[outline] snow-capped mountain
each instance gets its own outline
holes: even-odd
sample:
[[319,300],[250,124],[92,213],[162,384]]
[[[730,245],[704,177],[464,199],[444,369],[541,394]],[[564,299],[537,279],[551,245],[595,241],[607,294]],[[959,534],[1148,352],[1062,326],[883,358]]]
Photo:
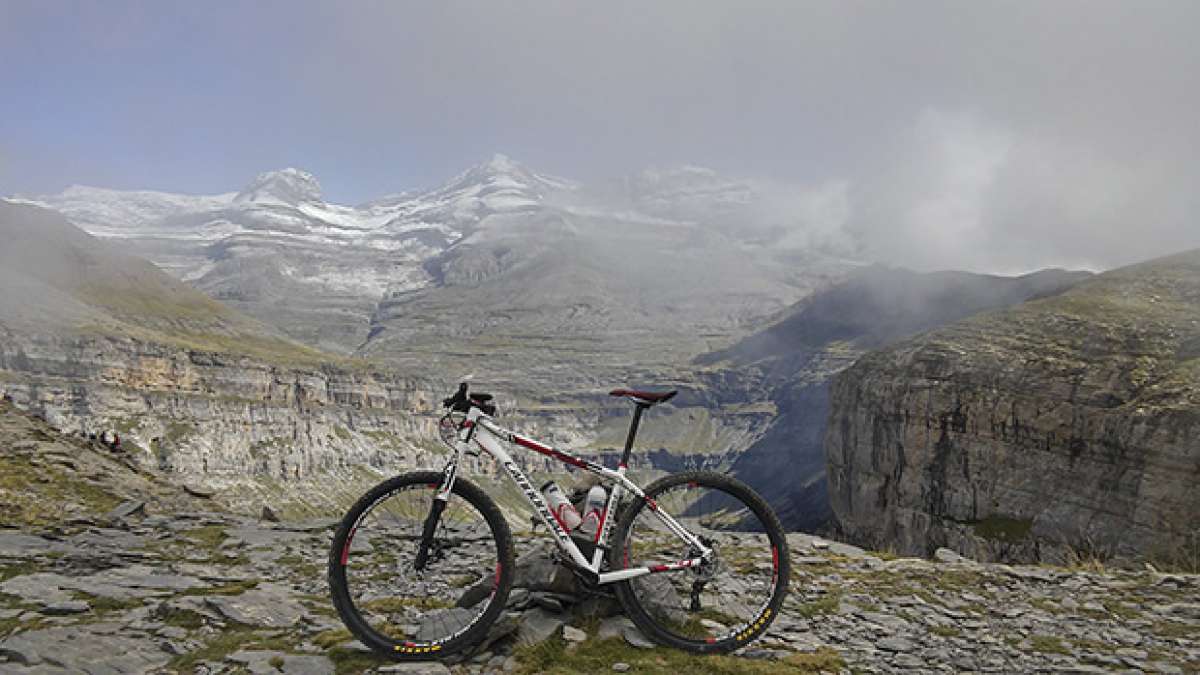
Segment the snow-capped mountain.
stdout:
[[176,194],[153,191],[124,191],[88,186],[74,185],[55,195],[32,197],[16,197],[11,200],[47,206],[62,213],[78,226],[97,236],[119,237],[153,225],[165,218],[184,213],[193,213],[221,209],[232,203],[236,193],[213,195],[194,195]]
[[[723,331],[790,303],[841,264],[805,257],[807,268],[797,268],[796,254],[812,255],[809,245],[777,246],[779,221],[762,218],[771,190],[754,182],[727,179],[710,170],[693,167],[646,171],[598,190],[533,171],[500,154],[431,189],[403,192],[355,206],[326,203],[316,176],[295,167],[262,173],[238,192],[201,196],[74,187],[59,194],[26,199],[58,210],[93,235],[125,241],[131,250],[216,298],[315,346],[334,351],[403,351],[423,341],[444,342],[446,331],[465,336],[495,329],[531,311],[544,332],[572,332],[585,326],[612,331],[649,328],[662,320],[660,311],[689,312],[678,331]],[[471,302],[497,307],[476,312]]]
[[303,203],[319,204],[321,200],[321,185],[311,173],[294,168],[287,168],[282,170],[265,172],[259,175],[234,198],[235,203],[275,204],[293,206]]
[[261,173],[238,192],[206,197],[145,191],[127,192],[78,186],[57,194],[22,199],[63,212],[69,219],[93,235],[122,240],[167,271],[247,313],[282,326],[293,335],[327,349],[351,351],[365,339],[371,313],[379,299],[418,289],[432,282],[423,265],[492,217],[531,211],[555,193],[575,189],[569,181],[535,173],[500,154],[432,190],[405,193],[354,207],[323,202],[319,181],[309,172],[294,168]]

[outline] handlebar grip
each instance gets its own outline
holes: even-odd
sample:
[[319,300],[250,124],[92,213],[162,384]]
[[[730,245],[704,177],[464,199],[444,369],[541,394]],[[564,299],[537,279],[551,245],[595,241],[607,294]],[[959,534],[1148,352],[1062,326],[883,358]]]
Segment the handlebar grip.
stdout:
[[456,410],[460,408],[462,404],[467,401],[468,383],[464,382],[459,385],[458,391],[454,395],[443,400],[443,407],[454,407]]

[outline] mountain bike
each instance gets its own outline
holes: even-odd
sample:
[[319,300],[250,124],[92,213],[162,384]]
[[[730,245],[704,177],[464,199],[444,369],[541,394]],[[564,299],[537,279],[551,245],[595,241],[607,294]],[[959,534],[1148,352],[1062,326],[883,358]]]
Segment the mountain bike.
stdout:
[[[394,660],[420,660],[447,657],[482,641],[505,607],[514,579],[513,539],[508,522],[494,499],[457,472],[465,456],[486,453],[509,475],[555,541],[559,560],[588,589],[612,588],[621,607],[643,633],[659,644],[699,653],[730,652],[760,637],[778,614],[788,588],[790,565],[785,532],[771,507],[747,485],[727,475],[709,471],[691,471],[665,476],[643,489],[627,476],[629,460],[643,412],[674,397],[677,393],[616,389],[610,395],[629,398],[635,406],[621,460],[615,470],[551,447],[498,425],[491,395],[469,392],[465,382],[444,404],[440,428],[452,450],[443,471],[415,471],[391,478],[366,493],[347,513],[332,541],[328,571],[332,600],[345,626],[366,646]],[[503,446],[511,443],[591,474],[608,490],[594,535],[583,540],[566,526]]]

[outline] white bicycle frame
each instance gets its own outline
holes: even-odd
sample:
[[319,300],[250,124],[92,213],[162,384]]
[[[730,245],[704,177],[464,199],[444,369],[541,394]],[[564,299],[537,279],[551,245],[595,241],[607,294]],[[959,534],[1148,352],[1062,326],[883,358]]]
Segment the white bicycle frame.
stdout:
[[[663,510],[636,485],[625,476],[627,467],[623,462],[614,470],[555,449],[497,425],[491,417],[483,413],[478,407],[472,406],[459,432],[454,455],[447,464],[435,499],[445,502],[449,497],[463,453],[471,452],[472,442],[497,461],[519,486],[536,513],[555,536],[556,543],[579,571],[585,573],[597,584],[607,584],[650,574],[682,570],[697,566],[711,558],[712,550]],[[596,546],[590,562],[583,554],[568,532],[553,514],[540,494],[504,448],[502,442],[512,443],[598,475],[610,485],[607,504],[602,514],[595,541]],[[647,507],[674,534],[700,555],[692,558],[670,563],[600,572],[622,491],[626,491],[645,502]]]

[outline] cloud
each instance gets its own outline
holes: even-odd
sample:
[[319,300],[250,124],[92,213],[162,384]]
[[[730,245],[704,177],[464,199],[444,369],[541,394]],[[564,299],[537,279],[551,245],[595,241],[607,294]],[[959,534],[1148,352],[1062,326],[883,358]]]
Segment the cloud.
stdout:
[[872,259],[922,269],[954,268],[1015,273],[1050,266],[1078,267],[1099,270],[1200,245],[1200,224],[1196,220],[1197,197],[1187,186],[1200,179],[1197,164],[1182,157],[1145,155],[1138,161],[1115,157],[1102,145],[1002,126],[973,113],[928,109],[919,115],[897,152],[881,158],[875,170],[852,189],[851,216],[847,227],[863,245],[863,254]]

